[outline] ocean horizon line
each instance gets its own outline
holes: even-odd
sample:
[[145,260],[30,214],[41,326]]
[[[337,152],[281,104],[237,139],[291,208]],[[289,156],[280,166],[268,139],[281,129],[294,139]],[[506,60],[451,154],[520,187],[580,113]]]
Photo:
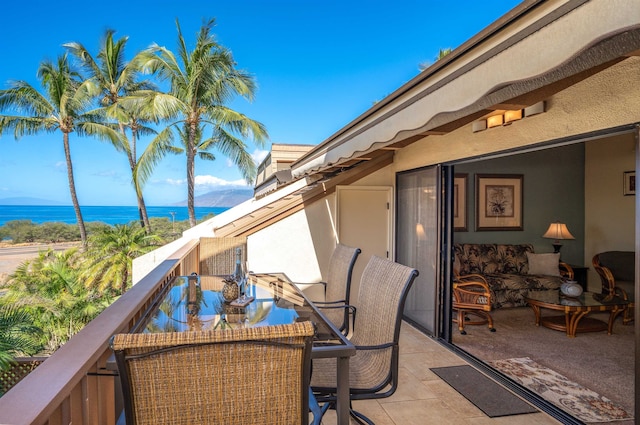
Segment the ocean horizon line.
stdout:
[[[68,224],[77,224],[74,207],[69,205],[0,205],[0,227],[10,221],[23,220],[29,220],[37,224],[49,222],[60,222]],[[80,206],[84,222],[101,222],[112,225],[119,224],[126,224],[140,219],[138,206],[118,206],[109,205],[105,206]],[[146,206],[148,218],[167,218],[173,221],[181,221],[188,220],[188,206]],[[210,214],[217,215],[227,210],[231,207],[213,207],[195,206],[196,219],[200,220]]]
[[[10,206],[13,207],[73,207],[73,204],[28,204],[30,203],[20,204],[8,203],[6,204],[0,203],[0,207]],[[79,208],[88,207],[133,207],[138,208],[138,206],[134,204],[132,205],[118,205],[104,204],[98,205],[82,204]],[[169,204],[165,205],[157,204],[155,205],[146,205],[147,208],[152,207],[187,207],[187,205],[181,205]],[[231,208],[233,207],[209,206],[195,205],[195,208]]]

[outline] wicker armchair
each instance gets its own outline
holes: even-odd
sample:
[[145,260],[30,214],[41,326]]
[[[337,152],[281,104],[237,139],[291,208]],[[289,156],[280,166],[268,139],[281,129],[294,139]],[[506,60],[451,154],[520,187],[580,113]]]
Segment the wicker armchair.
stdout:
[[[495,332],[493,325],[493,320],[490,313],[492,297],[488,284],[483,276],[478,274],[461,276],[456,275],[453,285],[453,298],[452,307],[455,313],[453,322],[457,324],[459,330],[462,335],[466,335],[465,325],[481,325],[488,324],[490,332]],[[479,317],[475,320],[470,320],[469,315]]]
[[321,301],[314,301],[314,303],[330,321],[336,325],[344,334],[349,334],[349,314],[355,314],[355,309],[351,307],[345,309],[344,306],[349,304],[352,273],[354,265],[358,256],[362,251],[358,248],[350,247],[342,244],[338,244],[335,249],[330,260],[326,281],[318,282],[324,285],[325,298]]
[[601,279],[602,287],[602,294],[607,297],[617,296],[629,302],[624,312],[623,319],[623,324],[630,324],[634,319],[635,295],[635,252],[631,251],[607,251],[595,255],[592,259],[592,264]]
[[[362,273],[357,306],[358,310],[350,340],[356,346],[356,354],[350,358],[349,371],[350,400],[373,399],[388,397],[394,393],[398,385],[399,336],[405,300],[409,289],[419,272],[414,269],[373,255]],[[323,413],[334,405],[336,390],[336,359],[318,359],[313,361],[312,389],[323,409]],[[372,423],[367,417],[351,408],[350,414],[359,423]]]
[[311,343],[316,328],[310,321],[289,324],[219,331],[164,333],[140,333],[118,334],[112,337],[111,346],[115,353],[124,396],[126,423],[130,425],[193,424],[309,424],[309,386]]

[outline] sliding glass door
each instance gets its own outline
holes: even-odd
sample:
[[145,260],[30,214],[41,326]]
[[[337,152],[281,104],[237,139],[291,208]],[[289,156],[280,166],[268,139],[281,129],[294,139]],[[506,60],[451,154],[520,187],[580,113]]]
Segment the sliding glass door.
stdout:
[[429,167],[397,174],[396,255],[396,261],[414,267],[419,271],[419,275],[415,281],[408,295],[404,313],[405,317],[431,335],[436,335],[437,293],[437,281],[439,266],[439,242],[440,238],[439,211],[439,167]]

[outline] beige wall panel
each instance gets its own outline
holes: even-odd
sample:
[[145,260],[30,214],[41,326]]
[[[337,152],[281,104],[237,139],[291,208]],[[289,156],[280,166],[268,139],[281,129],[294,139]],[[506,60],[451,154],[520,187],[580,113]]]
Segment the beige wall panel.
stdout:
[[[292,281],[305,282],[320,281],[321,273],[316,256],[316,241],[311,237],[310,224],[306,211],[300,211],[249,236],[248,241],[249,269],[256,272],[284,272]],[[326,239],[330,241],[332,236],[329,232]]]
[[[623,172],[635,170],[635,143],[633,134],[626,134],[606,139],[588,142],[585,147],[585,252],[584,264],[590,266],[593,255],[600,252],[612,250],[635,251],[635,196],[623,196]],[[601,286],[599,278],[591,266],[589,273],[589,284],[591,289],[599,291]]]
[[361,186],[351,185],[337,188],[336,193],[337,228],[339,241],[344,244],[362,249],[362,251],[355,264],[352,276],[352,300],[356,300],[362,272],[373,254],[383,258],[391,257],[392,225],[392,207],[393,191],[390,186]]
[[547,112],[517,121],[510,125],[473,133],[469,124],[444,136],[429,136],[397,152],[394,165],[396,172],[466,158],[493,153],[575,135],[640,121],[640,58],[632,57],[617,65],[576,84],[547,100]]

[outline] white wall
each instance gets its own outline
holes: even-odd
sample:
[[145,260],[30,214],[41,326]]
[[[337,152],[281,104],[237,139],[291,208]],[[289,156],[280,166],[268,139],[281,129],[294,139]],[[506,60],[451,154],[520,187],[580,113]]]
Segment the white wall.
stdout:
[[[310,233],[308,220],[304,211],[300,211],[253,234],[248,237],[248,246],[249,268],[255,272],[284,272],[292,281],[301,282],[311,282],[321,280],[321,274],[320,267],[316,258],[316,249]],[[335,240],[332,235],[328,234],[329,239]],[[332,243],[331,251],[336,244]]]
[[635,170],[635,143],[633,134],[627,134],[606,139],[586,143],[585,156],[585,253],[584,264],[590,267],[589,274],[589,283],[590,289],[600,291],[600,282],[599,278],[591,266],[592,257],[597,253],[610,250],[635,251],[635,196],[623,196],[623,172]]

